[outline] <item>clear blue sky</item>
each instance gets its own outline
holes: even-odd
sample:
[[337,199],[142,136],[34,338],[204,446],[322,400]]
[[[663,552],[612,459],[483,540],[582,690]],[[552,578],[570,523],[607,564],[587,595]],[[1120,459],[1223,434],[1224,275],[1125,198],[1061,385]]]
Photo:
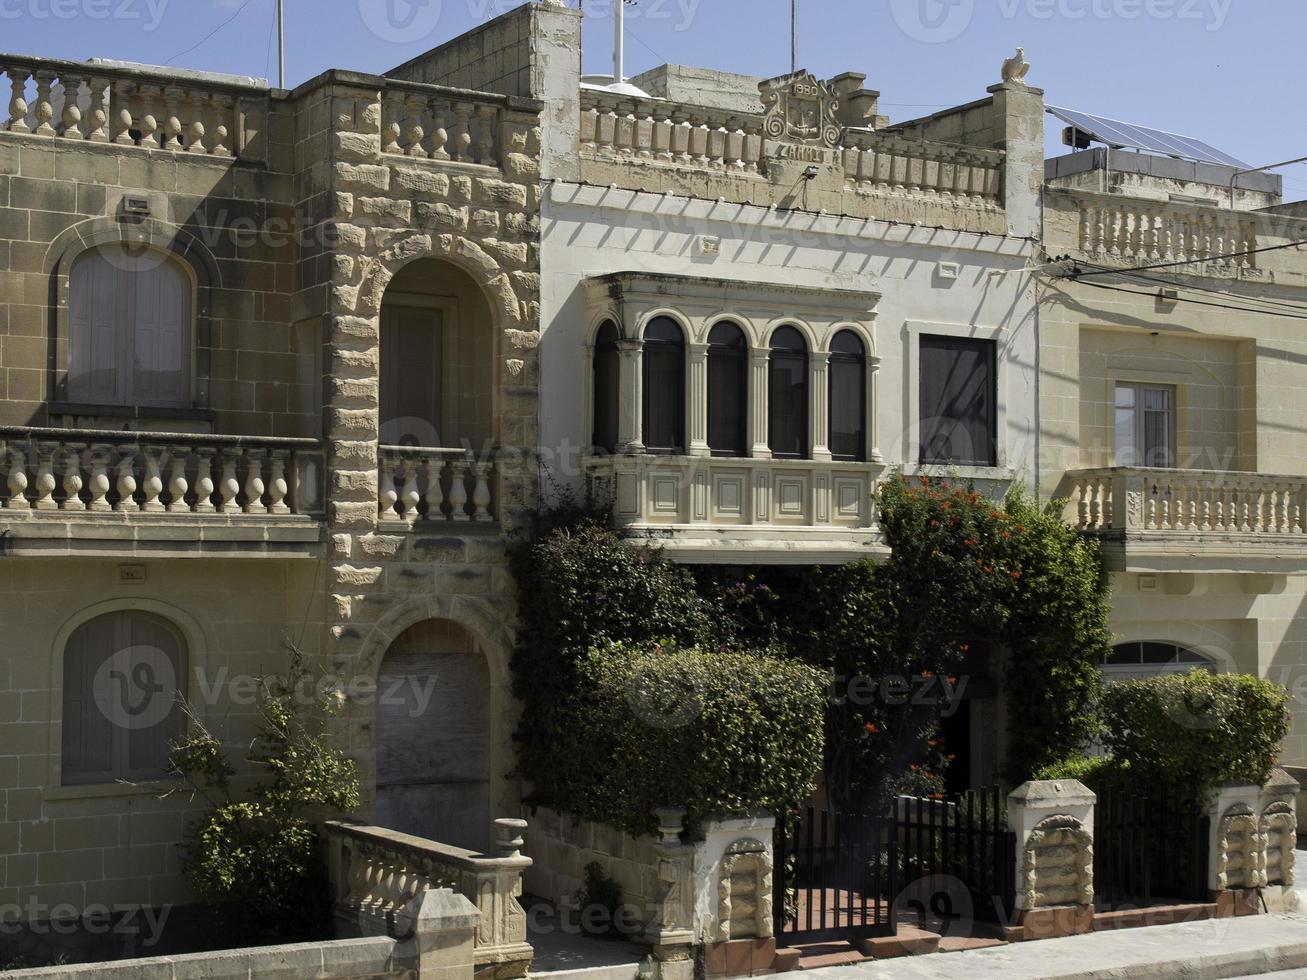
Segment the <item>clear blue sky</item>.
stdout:
[[[904,119],[980,97],[998,75],[1000,62],[1021,43],[1031,64],[1030,83],[1045,88],[1049,101],[1203,138],[1237,157],[1258,165],[1307,154],[1307,4],[1300,0],[800,0],[799,62],[824,78],[849,69],[864,72],[892,119]],[[81,59],[92,55],[274,77],[273,0],[0,0],[0,50]],[[516,0],[286,0],[289,82],[292,86],[331,66],[380,72],[516,5]],[[628,69],[631,75],[665,60],[767,76],[789,69],[789,0],[641,0],[628,14]],[[586,0],[585,67],[590,73],[611,70],[611,0]],[[1307,198],[1307,166],[1287,170],[1289,198]]]

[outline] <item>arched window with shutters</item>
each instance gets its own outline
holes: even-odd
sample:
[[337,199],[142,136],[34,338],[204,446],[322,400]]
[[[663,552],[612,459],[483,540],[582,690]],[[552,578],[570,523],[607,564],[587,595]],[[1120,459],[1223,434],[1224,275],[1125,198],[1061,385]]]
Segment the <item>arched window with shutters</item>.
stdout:
[[68,639],[63,656],[62,727],[61,774],[65,786],[156,779],[165,775],[170,745],[184,736],[186,718],[178,696],[185,693],[188,666],[185,642],[180,632],[170,623],[155,615],[124,609],[83,622]]
[[647,453],[680,454],[685,452],[685,338],[681,327],[671,317],[655,317],[645,328],[643,340],[643,440]]
[[713,327],[708,337],[708,396],[707,409],[709,446],[714,456],[741,457],[747,453],[747,395],[748,347],[744,332],[737,324],[722,321]]
[[780,458],[805,458],[809,455],[808,425],[808,347],[802,334],[795,327],[783,326],[774,331],[771,338],[769,376],[769,443],[773,456]]
[[178,261],[158,251],[133,249],[116,244],[89,250],[73,264],[69,278],[68,397],[73,401],[98,405],[172,407],[189,407],[191,396],[191,356],[193,325],[193,281]]
[[832,340],[829,361],[829,447],[835,460],[864,462],[867,456],[866,447],[866,352],[862,339],[851,330],[842,330]]
[[611,453],[615,452],[619,436],[620,399],[620,358],[618,346],[619,333],[614,321],[605,321],[596,335],[593,358],[593,422],[592,439],[594,448]]

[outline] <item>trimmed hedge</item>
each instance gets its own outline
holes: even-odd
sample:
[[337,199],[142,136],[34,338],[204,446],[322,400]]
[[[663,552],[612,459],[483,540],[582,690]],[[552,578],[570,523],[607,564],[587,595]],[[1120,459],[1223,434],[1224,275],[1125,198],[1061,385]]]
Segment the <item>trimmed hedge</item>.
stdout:
[[1146,774],[1193,786],[1196,792],[1230,783],[1263,784],[1269,777],[1290,724],[1287,690],[1275,683],[1249,675],[1223,674],[1219,676],[1196,670],[1185,674],[1169,675],[1108,685],[1101,700],[1107,743],[1115,758]]
[[572,756],[555,755],[559,782],[569,787],[566,809],[586,818],[616,825],[636,835],[657,830],[653,810],[660,806],[687,806],[691,825],[709,813],[740,814],[758,809],[775,812],[796,807],[811,793],[823,759],[826,676],[812,667],[766,654],[682,649],[654,644],[615,644],[590,652],[579,665],[579,687],[569,713],[574,730]]

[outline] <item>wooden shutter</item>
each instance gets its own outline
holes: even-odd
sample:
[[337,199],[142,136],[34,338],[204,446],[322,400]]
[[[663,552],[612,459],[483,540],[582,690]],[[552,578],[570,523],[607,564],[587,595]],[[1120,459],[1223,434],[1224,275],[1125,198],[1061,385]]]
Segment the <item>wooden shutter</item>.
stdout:
[[442,415],[441,410],[443,325],[441,311],[434,309],[388,305],[382,311],[380,400],[382,443],[388,445],[412,444],[428,446],[442,446]]
[[126,298],[122,291],[123,282],[122,271],[99,250],[84,255],[74,266],[70,278],[69,356],[68,393],[73,400],[101,404],[121,404],[127,396],[121,366],[128,339],[121,334]]
[[62,782],[69,785],[113,781],[113,728],[108,718],[95,702],[93,683],[100,666],[111,656],[114,647],[115,621],[113,615],[99,617],[80,626],[69,639],[64,654],[62,713]]
[[184,272],[173,262],[151,253],[133,261],[123,275],[130,280],[131,310],[129,327],[132,335],[131,347],[134,361],[132,399],[135,404],[158,406],[182,406],[189,403],[189,339],[191,319],[190,285]]

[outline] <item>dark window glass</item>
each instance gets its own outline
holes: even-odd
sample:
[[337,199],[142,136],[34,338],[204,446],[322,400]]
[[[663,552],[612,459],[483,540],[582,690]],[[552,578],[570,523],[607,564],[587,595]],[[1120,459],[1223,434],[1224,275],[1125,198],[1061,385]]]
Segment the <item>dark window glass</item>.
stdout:
[[656,453],[684,453],[684,435],[685,377],[684,336],[679,326],[669,317],[657,317],[645,329],[643,348],[643,438],[646,451]]
[[806,458],[808,454],[808,365],[807,346],[801,333],[793,327],[781,327],[772,334],[769,377],[770,412],[769,417],[770,439],[769,444],[774,456],[782,458]]
[[594,447],[611,453],[615,450],[618,439],[620,358],[617,345],[618,333],[616,326],[610,321],[602,325],[597,335],[594,354],[593,379],[594,394],[593,413],[594,418],[593,441]]
[[715,456],[746,456],[747,344],[742,330],[734,324],[723,322],[714,326],[709,335],[708,364],[708,443]]
[[829,447],[835,460],[862,461],[866,459],[866,372],[865,349],[861,339],[851,331],[845,330],[836,335],[832,343],[829,365]]
[[994,342],[923,335],[920,339],[920,417],[921,439],[920,462],[988,466],[996,465],[996,414],[995,347]]

